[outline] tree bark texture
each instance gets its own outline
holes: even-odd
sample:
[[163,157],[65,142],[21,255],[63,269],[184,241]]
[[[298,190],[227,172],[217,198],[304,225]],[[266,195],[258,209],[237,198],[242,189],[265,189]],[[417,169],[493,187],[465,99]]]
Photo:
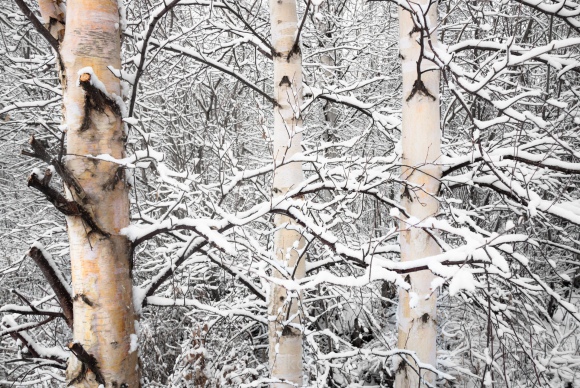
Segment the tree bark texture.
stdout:
[[[298,162],[287,163],[288,159],[301,151],[302,123],[300,108],[302,101],[302,68],[300,46],[296,36],[298,32],[297,23],[296,0],[270,0],[274,73],[274,91],[277,104],[274,109],[274,159],[277,164],[286,163],[274,169],[273,198],[274,202],[303,180],[302,164]],[[272,284],[270,292],[269,307],[269,353],[271,377],[281,381],[270,385],[274,388],[285,388],[302,384],[302,331],[298,328],[290,325],[300,325],[300,296],[296,293],[289,292],[282,286]],[[297,279],[305,275],[305,255],[301,254],[305,243],[300,233],[293,229],[296,225],[290,218],[282,215],[275,215],[275,226],[280,229],[274,234],[274,250],[278,263]],[[274,277],[283,277],[279,272],[275,271]]]
[[121,119],[120,82],[107,67],[121,68],[118,4],[116,0],[68,0],[66,11],[66,29],[60,50],[64,71],[64,107],[67,129],[66,165],[82,188],[80,192],[67,187],[67,195],[90,212],[98,228],[92,227],[80,216],[72,215],[67,216],[70,249],[74,311],[73,342],[69,346],[72,354],[68,361],[67,380],[71,387],[139,387],[138,354],[131,346],[131,335],[135,335],[135,315],[132,296],[131,261],[131,246],[126,237],[120,234],[121,229],[129,225],[129,199],[124,170],[116,163],[93,158],[104,154],[120,159],[124,157],[126,136]]
[[[440,187],[441,167],[437,164],[440,154],[439,72],[434,64],[423,58],[421,46],[430,51],[428,40],[436,45],[436,30],[428,31],[421,29],[419,23],[414,23],[411,13],[400,8],[400,52],[402,60],[403,84],[402,133],[402,177],[406,183],[401,196],[401,203],[412,219],[402,219],[400,225],[401,261],[410,261],[438,254],[440,249],[436,241],[421,229],[412,227],[418,221],[433,216],[437,213],[439,206],[436,196]],[[430,288],[434,275],[429,271],[421,271],[408,275],[407,280],[412,287],[408,290],[400,289],[400,299],[398,313],[398,348],[415,352],[421,363],[436,365],[436,338],[437,328],[436,305],[437,293]],[[435,383],[435,374],[421,368],[407,355],[402,360],[397,369],[395,388],[419,388]],[[437,19],[437,4],[433,3],[425,16],[423,12],[428,6],[431,0],[419,0],[416,5],[414,15],[421,20],[421,25],[435,26]]]

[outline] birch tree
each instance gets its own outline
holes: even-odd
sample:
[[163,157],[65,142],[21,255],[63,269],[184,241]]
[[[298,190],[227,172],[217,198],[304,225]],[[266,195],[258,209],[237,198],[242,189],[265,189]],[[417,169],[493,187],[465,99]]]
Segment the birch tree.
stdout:
[[[68,1],[67,6],[67,26],[61,49],[61,53],[66,80],[63,97],[67,129],[67,154],[66,165],[80,185],[80,191],[67,186],[69,199],[82,206],[81,215],[86,209],[90,214],[92,226],[80,215],[68,215],[67,220],[71,253],[71,274],[74,309],[73,337],[75,342],[70,347],[75,357],[69,359],[67,375],[73,385],[88,386],[139,386],[139,374],[135,344],[136,338],[131,275],[131,247],[127,237],[119,232],[129,224],[128,184],[122,166],[106,158],[121,159],[125,157],[126,132],[121,120],[123,107],[119,80],[108,68],[120,69],[120,35],[119,4],[115,1]],[[91,373],[86,375],[87,366]]]
[[[423,50],[430,45],[436,45],[437,2],[429,0],[421,2],[408,4],[408,9],[399,8],[400,54],[402,64],[402,114],[401,137],[402,153],[401,160],[403,185],[401,203],[409,217],[401,218],[400,229],[401,263],[437,255],[441,252],[438,244],[426,230],[414,228],[415,223],[437,215],[439,204],[437,197],[441,175],[440,159],[441,132],[439,126],[439,74],[437,66],[424,58]],[[436,366],[437,315],[436,310],[437,293],[432,286],[434,275],[429,271],[418,271],[408,275],[407,280],[411,288],[401,290],[399,296],[398,319],[398,347],[415,352],[420,362]],[[435,384],[435,376],[432,372],[423,370],[420,364],[403,356],[403,360],[398,366],[395,387],[400,388],[423,387]]]
[[[277,201],[304,180],[301,162],[291,162],[292,157],[301,152],[302,126],[302,59],[300,45],[300,35],[295,0],[270,0],[270,18],[273,54],[274,86],[275,107],[274,112],[273,155],[276,166],[273,173],[273,202]],[[269,296],[269,353],[271,376],[274,382],[271,387],[280,387],[301,386],[303,369],[302,358],[301,298],[299,293],[289,290],[274,281]],[[274,253],[280,266],[286,271],[286,276],[275,270],[275,277],[282,278],[289,276],[292,280],[300,280],[305,274],[306,253],[304,251],[304,241],[298,228],[291,218],[285,215],[275,215],[275,223],[277,230],[274,236]]]
[[[70,248],[72,295],[51,267],[47,255],[41,245],[33,246],[29,254],[42,266],[48,267],[45,272],[49,282],[58,296],[66,318],[73,331],[73,341],[67,346],[73,355],[68,358],[67,379],[69,386],[139,386],[139,372],[137,362],[135,324],[136,316],[133,309],[131,270],[131,247],[127,238],[119,232],[129,224],[129,209],[128,186],[123,169],[113,160],[124,158],[127,135],[121,119],[124,106],[121,96],[119,80],[108,68],[120,68],[120,33],[119,6],[116,1],[68,1],[65,15],[57,2],[41,2],[41,12],[46,27],[39,26],[55,50],[60,68],[65,113],[63,139],[66,133],[66,155],[51,155],[42,143],[32,137],[30,142],[33,152],[28,154],[52,165],[44,174],[32,173],[27,184],[42,192],[50,202],[66,216]],[[65,184],[66,196],[50,186],[52,171],[57,171]],[[39,23],[23,1],[18,4],[31,20]],[[66,19],[67,28],[61,33]]]
[[[269,326],[277,321],[280,335],[301,332],[301,384],[311,387],[393,386],[397,371],[401,380],[423,377],[439,386],[567,387],[578,379],[577,322],[577,183],[578,49],[575,4],[567,2],[564,7],[528,1],[485,2],[447,1],[439,5],[440,20],[429,25],[423,8],[411,2],[319,1],[295,3],[302,60],[302,104],[295,76],[272,82],[273,66],[294,66],[272,54],[272,7],[265,1],[128,1],[121,64],[107,70],[120,79],[126,100],[127,156],[92,155],[99,163],[118,163],[130,185],[130,225],[120,231],[132,244],[134,310],[140,317],[138,335],[144,387],[250,387],[293,383],[272,375]],[[79,301],[66,296],[71,276],[68,238],[61,204],[43,201],[41,192],[24,189],[31,169],[42,183],[52,177],[51,189],[65,180],[38,158],[16,156],[22,150],[33,155],[27,136],[33,131],[36,148],[69,159],[61,123],[62,91],[57,69],[59,61],[44,29],[32,28],[33,20],[11,3],[0,11],[3,95],[0,99],[0,189],[5,199],[0,210],[1,385],[66,385],[63,368],[72,351],[66,347],[73,335],[66,323]],[[413,288],[427,270],[434,276],[428,295],[437,296],[437,359],[432,362],[398,344],[397,286],[416,316],[418,306],[430,306]],[[413,160],[400,144],[401,109],[431,102],[440,96],[442,140],[440,158]],[[410,62],[405,92],[402,88],[398,7],[415,22],[411,46],[425,44]],[[406,261],[401,230],[437,242],[437,254]],[[290,131],[275,140],[281,88],[295,114],[283,129],[302,126],[300,146],[294,154]],[[442,169],[438,190],[412,181],[434,165]],[[278,318],[269,311],[268,294],[277,287],[285,298]],[[274,237],[294,233],[289,251],[274,250]],[[439,205],[426,216],[409,212],[436,197]],[[301,278],[282,259],[306,261],[305,248],[309,255]],[[90,115],[98,125],[100,116],[118,120],[110,105]],[[425,84],[440,69],[440,91]],[[108,80],[100,67],[92,66],[91,79]],[[289,184],[277,177],[287,169],[297,180]],[[116,89],[106,85],[109,98]],[[442,44],[436,44],[435,26]]]

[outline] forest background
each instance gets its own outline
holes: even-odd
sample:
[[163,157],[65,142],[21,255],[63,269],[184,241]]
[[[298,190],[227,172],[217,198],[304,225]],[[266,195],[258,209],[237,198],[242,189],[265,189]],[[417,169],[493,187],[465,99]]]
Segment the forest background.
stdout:
[[0,262],[0,386],[57,386],[230,387],[330,387],[391,386],[488,387],[580,387],[580,340],[578,336],[580,272],[580,200],[578,191],[580,164],[580,4],[569,0],[440,1],[280,0],[184,0],[162,1],[2,0],[0,12],[0,154],[1,227]]

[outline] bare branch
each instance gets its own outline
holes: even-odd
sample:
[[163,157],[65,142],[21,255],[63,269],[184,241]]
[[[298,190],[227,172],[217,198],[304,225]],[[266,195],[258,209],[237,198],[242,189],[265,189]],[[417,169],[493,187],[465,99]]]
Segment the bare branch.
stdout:
[[49,31],[47,30],[33,13],[23,0],[14,0],[24,15],[28,18],[35,28],[47,41],[56,52],[58,56],[59,50],[59,43],[57,39],[53,37]]
[[63,278],[57,274],[56,269],[52,260],[44,256],[43,252],[37,246],[32,246],[27,254],[33,259],[47,280],[49,284],[55,293],[56,296],[62,309],[65,320],[68,326],[72,328],[73,324],[73,305],[70,293],[60,279]]

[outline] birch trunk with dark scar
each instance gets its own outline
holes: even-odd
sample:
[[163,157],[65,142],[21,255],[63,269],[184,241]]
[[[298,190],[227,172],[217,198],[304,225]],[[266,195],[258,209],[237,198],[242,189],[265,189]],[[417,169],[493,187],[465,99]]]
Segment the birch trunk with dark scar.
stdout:
[[[274,75],[274,91],[277,104],[274,109],[274,159],[276,164],[285,163],[274,170],[273,201],[283,197],[289,190],[303,180],[302,164],[298,162],[287,163],[295,154],[301,152],[302,124],[300,109],[302,102],[302,66],[297,34],[296,0],[270,0]],[[300,329],[292,326],[301,324],[300,316],[299,295],[288,293],[284,287],[272,283],[269,299],[269,356],[271,377],[281,381],[270,385],[275,388],[284,388],[302,385],[302,333]],[[301,255],[304,244],[304,240],[299,232],[288,228],[296,226],[291,218],[276,214],[274,223],[279,230],[274,235],[274,251],[279,264],[297,279],[305,275],[305,255]],[[277,270],[273,276],[283,277]]]
[[[131,247],[128,239],[119,232],[129,224],[129,209],[128,188],[118,171],[118,164],[86,156],[107,154],[118,159],[125,157],[125,135],[118,104],[113,102],[120,93],[120,82],[106,67],[121,68],[118,3],[114,0],[68,0],[67,5],[67,20],[65,36],[61,46],[61,54],[67,83],[64,87],[64,102],[67,130],[66,166],[82,187],[85,198],[78,198],[77,192],[67,187],[68,198],[81,204],[91,212],[95,224],[106,234],[96,232],[81,216],[67,215],[70,250],[74,313],[73,341],[82,352],[73,352],[68,362],[67,379],[72,387],[98,387],[101,383],[106,387],[139,387],[138,355],[130,346],[130,336],[135,333],[135,315],[132,296],[132,283],[130,271]],[[99,368],[97,373],[95,367],[87,364],[88,360]]]
[[[435,65],[422,57],[421,45],[428,50],[428,39],[436,44],[436,31],[428,32],[419,28],[414,24],[410,12],[400,9],[400,46],[402,61],[403,82],[402,137],[402,178],[408,183],[401,197],[401,203],[409,215],[420,220],[436,215],[439,205],[436,196],[440,186],[441,168],[436,162],[440,157],[440,145],[441,141],[439,103],[439,73]],[[436,366],[436,292],[430,288],[434,275],[429,271],[425,270],[409,274],[407,278],[412,287],[408,290],[399,290],[400,300],[398,314],[398,347],[415,352],[421,362]],[[441,253],[438,244],[424,231],[411,225],[403,218],[400,224],[401,261],[411,261]],[[426,370],[420,370],[415,362],[406,356],[400,363],[397,369],[395,388],[422,388],[435,383],[435,374]],[[435,26],[437,20],[436,3],[431,4],[428,14],[424,17],[420,11],[428,8],[430,0],[419,0],[414,9],[419,10],[418,16],[424,25],[424,19],[429,19],[428,26]]]

